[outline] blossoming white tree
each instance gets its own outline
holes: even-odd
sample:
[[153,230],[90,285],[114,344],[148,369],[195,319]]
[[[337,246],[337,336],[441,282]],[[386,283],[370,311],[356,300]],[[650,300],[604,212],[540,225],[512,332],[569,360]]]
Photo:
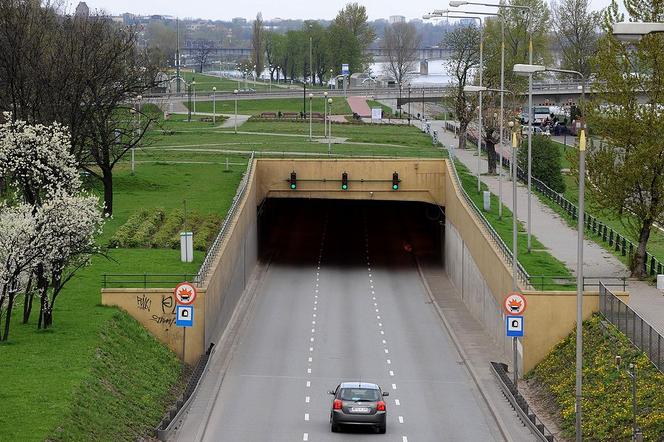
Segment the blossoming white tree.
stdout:
[[0,207],[0,267],[0,310],[7,299],[4,339],[8,336],[11,311],[16,297],[21,291],[25,294],[24,313],[24,323],[29,318],[33,296],[33,280],[40,303],[39,327],[48,327],[52,324],[53,306],[65,283],[70,280],[76,271],[89,262],[91,255],[98,252],[94,239],[104,222],[97,197],[81,194],[80,181],[69,147],[69,136],[66,129],[57,123],[49,126],[27,124],[22,121],[11,121],[10,115],[5,115],[8,122],[0,125],[0,173],[15,192],[7,197],[7,203]]

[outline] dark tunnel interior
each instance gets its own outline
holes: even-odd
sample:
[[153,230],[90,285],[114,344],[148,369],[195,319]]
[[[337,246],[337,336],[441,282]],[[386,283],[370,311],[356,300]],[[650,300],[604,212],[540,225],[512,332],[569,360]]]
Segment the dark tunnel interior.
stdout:
[[418,260],[431,260],[442,262],[444,234],[444,212],[442,208],[427,203],[393,201],[301,199],[266,199],[259,208],[259,256],[264,261],[269,260],[274,264],[298,266],[316,262],[323,248],[322,264],[331,265],[339,268],[365,266],[364,258],[368,240],[375,262],[371,265],[390,267],[412,266],[416,256]]

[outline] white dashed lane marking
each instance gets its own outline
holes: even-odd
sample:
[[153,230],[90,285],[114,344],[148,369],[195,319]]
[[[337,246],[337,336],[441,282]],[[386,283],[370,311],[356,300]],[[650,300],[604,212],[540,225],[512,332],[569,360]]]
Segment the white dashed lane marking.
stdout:
[[399,399],[395,399],[395,405],[398,406],[400,405],[400,401]]
[[404,422],[403,416],[398,416],[398,419],[399,423],[403,424]]
[[304,433],[303,435],[303,439],[301,440],[306,441],[310,440],[309,439],[309,437],[308,433]]

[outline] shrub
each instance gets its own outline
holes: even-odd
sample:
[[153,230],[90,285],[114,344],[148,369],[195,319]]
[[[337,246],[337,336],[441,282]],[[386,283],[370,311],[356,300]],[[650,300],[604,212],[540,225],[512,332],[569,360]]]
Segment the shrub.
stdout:
[[[565,185],[561,170],[561,154],[559,146],[548,137],[539,135],[534,135],[532,139],[532,176],[542,181],[552,189],[557,192],[561,193],[565,191]],[[519,166],[522,170],[527,171],[528,157],[528,149],[527,138],[524,138],[521,147],[518,151],[518,162]]]

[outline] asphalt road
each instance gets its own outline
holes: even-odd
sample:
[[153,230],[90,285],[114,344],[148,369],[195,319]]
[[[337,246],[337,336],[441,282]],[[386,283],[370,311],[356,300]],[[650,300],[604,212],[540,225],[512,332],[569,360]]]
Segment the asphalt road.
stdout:
[[[405,244],[420,244],[430,227],[421,212],[409,206],[377,204],[368,207],[354,202],[296,204],[286,201],[270,220],[269,243],[272,259],[250,313],[250,321],[241,334],[227,372],[207,419],[197,429],[203,441],[339,441],[343,440],[428,441],[484,441],[501,440],[497,428],[427,297],[411,256],[404,249]],[[386,398],[388,415],[386,436],[367,431],[330,433],[329,416],[332,397],[326,393],[340,382],[357,380],[377,383],[391,395]],[[187,435],[179,434],[179,440],[198,440]],[[193,413],[187,420],[194,421],[200,417]]]

